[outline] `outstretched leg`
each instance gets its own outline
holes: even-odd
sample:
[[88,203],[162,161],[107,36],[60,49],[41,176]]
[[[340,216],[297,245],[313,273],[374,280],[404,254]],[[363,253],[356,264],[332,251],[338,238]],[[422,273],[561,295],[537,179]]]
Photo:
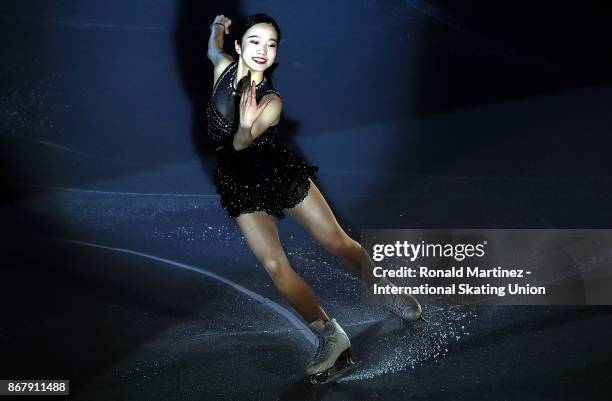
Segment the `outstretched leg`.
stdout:
[[371,275],[374,265],[374,263],[369,255],[358,242],[351,238],[342,228],[337,221],[331,209],[316,185],[310,178],[310,189],[305,199],[294,207],[287,210],[287,213],[309,231],[314,238],[327,250],[331,253],[341,258],[346,267],[355,274],[369,281],[372,279]]
[[[331,253],[341,258],[345,265],[356,274],[360,275],[368,288],[373,289],[374,284],[380,287],[395,286],[384,277],[380,278],[373,277],[374,263],[365,249],[356,241],[349,237],[340,226],[323,196],[315,184],[310,180],[309,191],[305,199],[294,207],[287,210],[289,214],[308,230],[319,243]],[[420,303],[410,295],[385,295],[386,303],[393,313],[404,320],[412,321],[421,318],[422,310]]]
[[277,228],[277,221],[275,217],[261,211],[238,215],[236,219],[237,224],[245,238],[250,249],[262,264],[280,292],[293,308],[308,322],[319,319],[327,322],[328,318],[322,309],[311,288],[291,267],[280,241]]

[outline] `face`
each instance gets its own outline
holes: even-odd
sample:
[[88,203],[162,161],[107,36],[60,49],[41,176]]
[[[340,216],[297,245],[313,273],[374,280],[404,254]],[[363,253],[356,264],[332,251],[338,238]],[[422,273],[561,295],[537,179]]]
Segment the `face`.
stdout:
[[266,23],[260,23],[254,25],[247,30],[243,36],[242,41],[242,46],[238,46],[236,41],[236,51],[244,63],[253,71],[264,71],[274,63],[278,44],[277,41],[277,33],[272,24]]

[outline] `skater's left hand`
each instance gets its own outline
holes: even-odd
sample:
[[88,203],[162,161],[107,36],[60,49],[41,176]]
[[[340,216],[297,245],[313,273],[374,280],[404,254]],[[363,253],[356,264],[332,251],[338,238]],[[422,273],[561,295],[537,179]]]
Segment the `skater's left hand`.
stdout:
[[265,98],[261,100],[259,104],[257,104],[256,95],[256,86],[254,81],[251,81],[251,83],[243,92],[241,96],[240,109],[240,126],[245,129],[251,129],[255,120],[257,119],[271,100],[270,98]]

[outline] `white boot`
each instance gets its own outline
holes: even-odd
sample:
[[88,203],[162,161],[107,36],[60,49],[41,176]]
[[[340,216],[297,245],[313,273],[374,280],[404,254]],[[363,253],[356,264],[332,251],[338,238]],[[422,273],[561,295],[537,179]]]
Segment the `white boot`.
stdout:
[[[386,307],[390,309],[393,313],[401,319],[407,321],[415,321],[422,318],[422,308],[418,300],[410,294],[396,294],[394,295],[383,295]],[[388,285],[395,287],[395,284],[392,283],[384,277],[382,277],[375,282],[376,286],[383,287]]]
[[306,374],[311,377],[320,373],[327,373],[333,366],[340,357],[348,360],[351,356],[351,345],[348,336],[334,318],[326,322],[318,319],[308,324],[319,340],[318,348],[314,357],[313,361],[308,364],[306,368]]

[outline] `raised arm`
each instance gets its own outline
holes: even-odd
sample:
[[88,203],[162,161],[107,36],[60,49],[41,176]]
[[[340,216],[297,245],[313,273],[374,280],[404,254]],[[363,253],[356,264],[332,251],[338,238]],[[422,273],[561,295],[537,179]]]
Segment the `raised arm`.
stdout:
[[231,24],[231,20],[223,15],[218,15],[210,26],[211,32],[208,43],[207,56],[215,68],[215,70],[219,69],[223,70],[229,63],[233,62],[232,56],[224,52],[223,48],[224,38],[224,34],[229,34],[229,27]]

